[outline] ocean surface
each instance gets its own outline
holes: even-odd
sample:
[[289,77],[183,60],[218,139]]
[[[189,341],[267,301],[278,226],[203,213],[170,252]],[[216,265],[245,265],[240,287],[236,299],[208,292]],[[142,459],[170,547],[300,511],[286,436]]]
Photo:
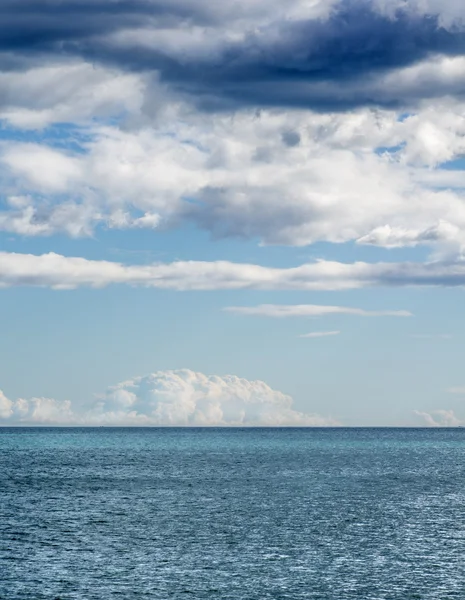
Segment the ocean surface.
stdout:
[[0,429],[0,600],[208,599],[421,600],[465,599],[465,429]]

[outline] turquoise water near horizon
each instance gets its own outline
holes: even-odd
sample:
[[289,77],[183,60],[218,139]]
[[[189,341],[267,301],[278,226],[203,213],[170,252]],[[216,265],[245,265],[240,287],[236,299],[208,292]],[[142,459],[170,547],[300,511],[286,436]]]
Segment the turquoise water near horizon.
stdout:
[[394,600],[422,599],[437,600],[465,598],[465,429],[314,428],[304,429],[0,428],[0,600],[74,600],[199,598],[243,599]]

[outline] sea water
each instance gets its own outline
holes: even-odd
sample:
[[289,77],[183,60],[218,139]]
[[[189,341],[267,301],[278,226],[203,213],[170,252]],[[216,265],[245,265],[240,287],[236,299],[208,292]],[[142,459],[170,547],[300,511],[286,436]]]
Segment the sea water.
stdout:
[[22,429],[0,428],[0,600],[72,600],[206,598],[240,600],[288,599],[351,600],[465,599],[465,429],[65,429]]

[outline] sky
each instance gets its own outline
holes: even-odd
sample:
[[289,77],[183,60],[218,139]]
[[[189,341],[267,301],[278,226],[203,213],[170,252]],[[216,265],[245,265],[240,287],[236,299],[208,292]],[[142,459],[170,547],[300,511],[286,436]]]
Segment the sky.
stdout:
[[0,11],[0,425],[263,426],[465,426],[464,319],[465,253],[465,4],[451,0],[185,0],[3,0]]

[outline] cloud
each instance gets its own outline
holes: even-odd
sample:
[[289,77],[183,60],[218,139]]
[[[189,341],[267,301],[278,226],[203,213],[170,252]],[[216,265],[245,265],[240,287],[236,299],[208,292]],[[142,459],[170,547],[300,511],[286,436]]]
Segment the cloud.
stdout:
[[13,404],[4,394],[0,389],[0,418],[5,419],[10,417],[13,413],[12,408]]
[[100,216],[95,207],[90,203],[83,203],[65,202],[52,206],[37,206],[29,196],[12,196],[7,199],[8,210],[0,211],[0,231],[6,231],[24,236],[51,235],[59,231],[73,237],[87,236],[92,234],[95,223],[100,220]]
[[71,289],[83,286],[99,288],[114,284],[120,284],[178,290],[254,289],[261,290],[339,290],[378,286],[396,287],[405,286],[433,286],[456,287],[465,285],[465,261],[426,263],[368,263],[364,262],[344,263],[323,260],[291,268],[276,268],[224,261],[181,261],[169,263],[155,263],[151,265],[125,265],[116,262],[92,260],[76,257],[67,257],[53,253],[38,255],[0,252],[0,287],[21,286],[50,287],[54,289]]
[[319,305],[278,305],[264,304],[259,306],[249,307],[240,307],[236,306],[223,308],[225,311],[243,315],[260,316],[282,318],[289,317],[322,316],[332,314],[343,314],[359,316],[378,317],[386,316],[403,317],[408,317],[413,315],[408,311],[403,310],[391,311],[373,311],[350,307]]
[[337,331],[330,331],[312,332],[305,334],[300,335],[299,337],[302,338],[316,338],[332,336],[338,335],[342,332],[335,330]]
[[[212,46],[203,40],[191,45],[188,57],[178,49],[174,53],[162,45],[152,44],[142,50],[129,43],[107,50],[113,59],[124,61],[133,69],[155,69],[160,72],[162,80],[179,93],[187,94],[202,108],[210,110],[248,106],[306,107],[324,111],[353,109],[358,106],[373,106],[395,108],[415,104],[420,100],[460,92],[455,85],[446,90],[434,86],[434,79],[428,87],[404,73],[411,66],[439,56],[455,56],[463,54],[465,47],[465,35],[460,25],[447,29],[441,25],[437,16],[420,14],[399,9],[395,15],[384,15],[375,9],[373,2],[344,1],[337,4],[327,19],[317,19],[275,22],[266,27],[258,28],[239,39],[227,40]],[[400,85],[389,86],[386,79],[401,71]]]
[[438,224],[421,231],[412,229],[393,228],[388,225],[376,228],[367,235],[362,237],[357,240],[357,244],[379,246],[389,248],[411,247],[419,245],[433,245],[439,241],[445,244],[449,241],[453,241],[459,239],[462,233],[458,227],[444,221],[440,220]]
[[388,86],[385,77],[440,56],[458,56],[464,53],[463,11],[449,3],[408,1],[387,3],[382,1],[352,0],[268,2],[264,0],[214,3],[203,0],[136,0],[115,2],[110,0],[79,0],[51,2],[44,0],[6,0],[1,6],[0,45],[6,64],[20,66],[38,56],[43,60],[63,60],[63,56],[82,59],[132,72],[156,73],[158,78],[176,94],[186,96],[203,109],[216,110],[246,106],[278,106],[344,110],[358,106],[377,106],[398,107],[426,97],[461,95],[460,86],[444,88],[432,81],[426,87],[422,81],[409,80],[411,90],[404,90],[401,85]]
[[[193,224],[214,236],[258,239],[263,244],[307,245],[321,241],[397,248],[423,245],[433,250],[432,258],[465,256],[464,172],[440,167],[465,153],[465,119],[462,112],[465,81],[465,11],[449,2],[421,1],[392,2],[356,0],[267,2],[263,0],[212,3],[205,0],[83,1],[8,0],[0,9],[4,67],[0,74],[0,119],[7,123],[0,147],[0,180],[5,197],[0,214],[0,230],[26,236],[50,236],[61,232],[73,237],[93,235],[98,227],[168,229]],[[44,128],[28,135],[10,128]],[[28,199],[22,205],[14,204],[17,198]]]
[[56,123],[75,123],[85,124],[95,119],[112,117],[116,114],[137,113],[142,107],[145,86],[143,78],[136,74],[124,73],[118,70],[106,68],[88,62],[72,60],[32,65],[24,71],[7,69],[0,72],[0,119],[4,120],[11,126],[23,129],[41,129]]
[[59,401],[50,398],[36,397],[27,400],[21,398],[14,401],[8,399],[0,389],[0,420],[2,419],[17,423],[47,424],[68,425],[75,423],[75,416],[71,408],[71,403],[68,401]]
[[460,387],[460,386],[458,387],[452,387],[447,390],[449,393],[456,394],[465,395],[465,386]]
[[427,426],[436,427],[456,427],[461,425],[462,421],[458,418],[456,416],[452,410],[437,410],[432,412],[414,411],[414,414],[422,418]]
[[329,426],[338,424],[335,420],[317,415],[301,413],[293,409],[291,397],[271,388],[262,381],[251,381],[234,376],[210,376],[184,369],[176,371],[159,371],[143,377],[138,377],[121,383],[109,389],[88,407],[72,407],[70,402],[61,402],[45,398],[21,399],[14,402],[7,400],[0,392],[0,408],[5,406],[0,418],[24,424],[110,425],[119,426]]
[[[306,245],[321,241],[339,243],[352,242],[389,248],[422,245],[432,248],[437,256],[457,256],[465,252],[465,207],[457,171],[430,168],[445,160],[452,160],[465,152],[465,122],[460,105],[431,107],[400,121],[395,113],[364,111],[352,114],[318,114],[307,111],[263,111],[259,116],[249,111],[208,117],[179,106],[170,106],[156,122],[135,127],[98,125],[60,128],[60,144],[54,131],[45,132],[42,141],[5,140],[0,146],[0,180],[6,195],[0,215],[0,230],[26,235],[51,235],[62,232],[74,237],[93,234],[98,227],[125,229],[142,227],[165,230],[192,224],[209,232],[215,238],[228,237],[258,239],[264,244]],[[334,164],[339,166],[335,178]]]

